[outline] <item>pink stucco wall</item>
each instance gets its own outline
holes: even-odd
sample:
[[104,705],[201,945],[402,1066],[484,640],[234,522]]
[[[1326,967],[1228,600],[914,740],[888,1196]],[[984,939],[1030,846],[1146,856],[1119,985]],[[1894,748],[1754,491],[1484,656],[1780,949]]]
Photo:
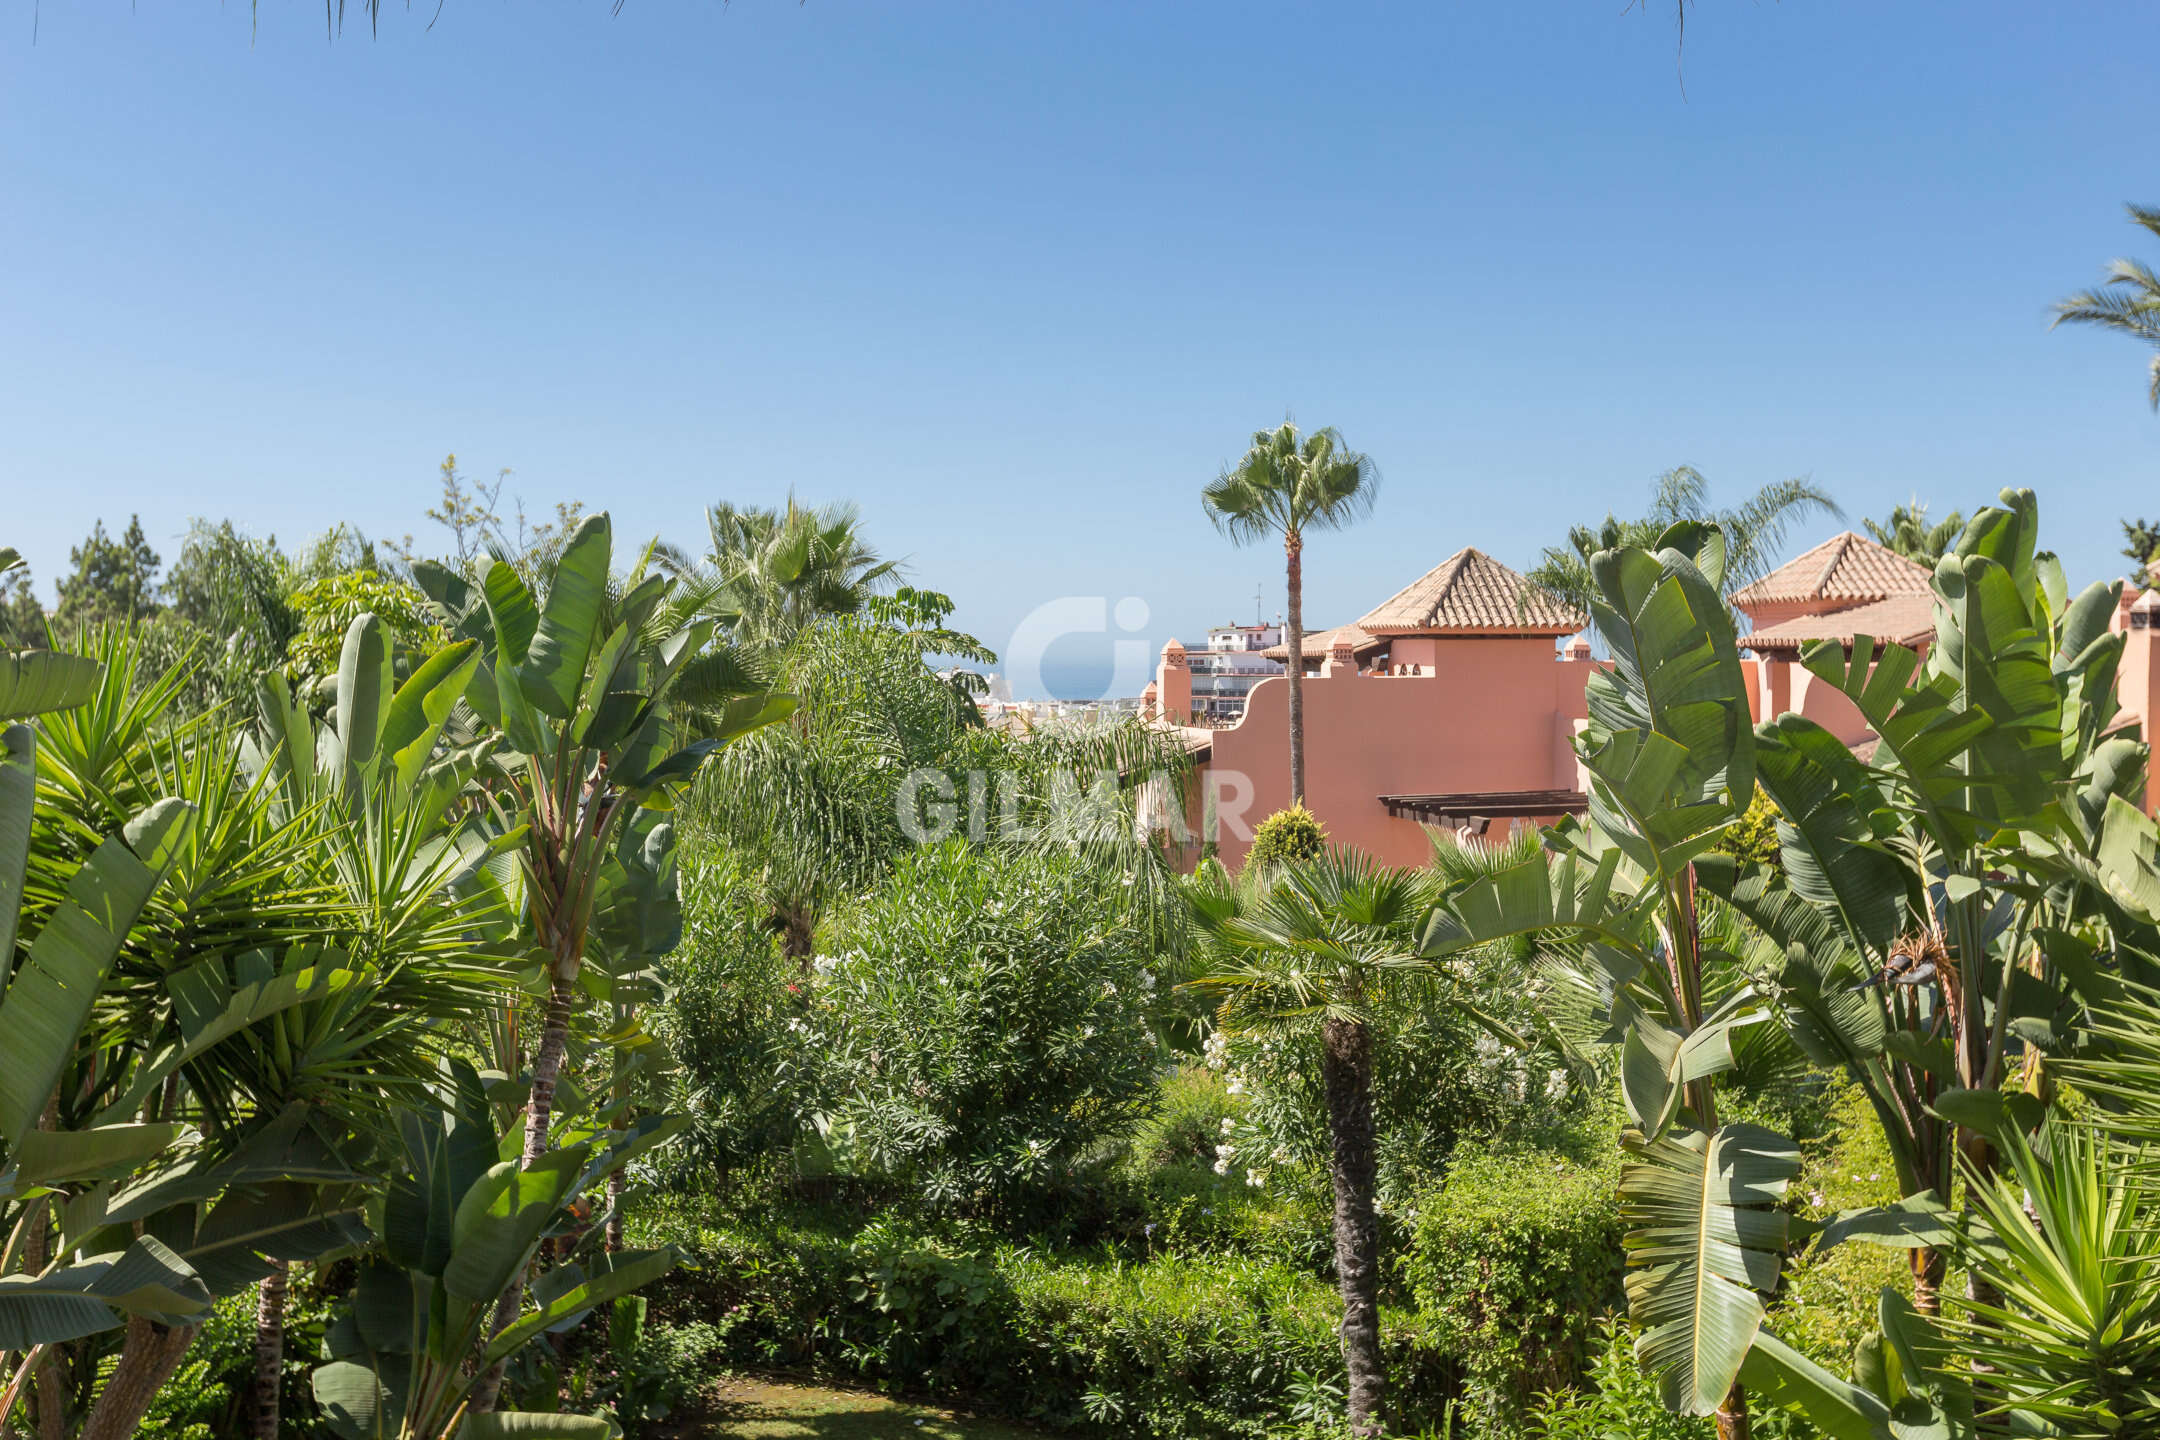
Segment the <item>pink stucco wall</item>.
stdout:
[[[1418,822],[1389,816],[1377,797],[1387,794],[1574,788],[1577,774],[1569,741],[1576,721],[1585,717],[1584,687],[1593,662],[1557,658],[1548,637],[1447,637],[1433,643],[1426,675],[1366,677],[1333,662],[1305,683],[1307,804],[1327,827],[1333,842],[1358,846],[1390,865],[1423,865],[1430,845]],[[1255,685],[1240,723],[1215,734],[1201,781],[1219,794],[1217,844],[1223,862],[1235,869],[1248,851],[1251,827],[1289,803],[1287,680],[1272,677]]]

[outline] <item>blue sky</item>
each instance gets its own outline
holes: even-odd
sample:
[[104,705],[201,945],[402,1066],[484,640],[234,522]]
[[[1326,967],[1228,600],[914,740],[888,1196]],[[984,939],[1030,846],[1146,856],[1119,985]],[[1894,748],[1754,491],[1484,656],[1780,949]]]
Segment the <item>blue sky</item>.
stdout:
[[1941,511],[2030,484],[2075,580],[2118,573],[2119,517],[2160,508],[2141,351],[2127,340],[2047,329],[2047,305],[2137,243],[2121,202],[2158,199],[2149,67],[2160,11],[1971,0],[1700,0],[1688,25],[1683,94],[1665,0],[1521,0],[1485,5],[1078,5],[664,0],[446,3],[396,10],[330,44],[313,1],[266,0],[251,44],[249,6],[44,0],[0,29],[0,538],[29,556],[44,588],[90,522],[137,512],[169,561],[191,515],[227,516],[290,541],[344,519],[374,533],[422,532],[446,451],[477,475],[505,465],[533,509],[567,497],[613,509],[620,531],[695,538],[708,501],[855,498],[873,535],[995,645],[1037,604],[1070,594],[1145,600],[1147,644],[1282,602],[1279,556],[1229,549],[1200,515],[1197,489],[1265,423],[1337,424],[1387,481],[1375,519],[1309,551],[1308,621],[1346,621],[1464,543],[1522,565],[1573,521],[1636,509],[1657,471],[1693,463],[1728,501],[1780,476],[1811,475],[1858,519],[1917,493]]

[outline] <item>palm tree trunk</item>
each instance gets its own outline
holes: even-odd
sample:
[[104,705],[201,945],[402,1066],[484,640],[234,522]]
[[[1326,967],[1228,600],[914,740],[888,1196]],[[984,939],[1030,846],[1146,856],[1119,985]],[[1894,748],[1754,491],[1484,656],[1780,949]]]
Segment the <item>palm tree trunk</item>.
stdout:
[[159,1389],[177,1367],[199,1327],[161,1325],[139,1317],[129,1317],[118,1363],[95,1403],[78,1440],[128,1440],[137,1435],[142,1418]]
[[1302,536],[1293,529],[1285,535],[1286,567],[1286,644],[1288,655],[1288,718],[1292,805],[1302,805],[1305,793],[1304,724],[1302,688],[1303,670],[1302,645],[1304,633],[1302,618]]
[[254,1384],[252,1400],[252,1432],[256,1440],[278,1440],[284,1321],[289,1281],[289,1265],[278,1261],[272,1274],[261,1282],[259,1288]]
[[1745,1389],[1737,1380],[1730,1388],[1714,1418],[1718,1440],[1749,1440],[1751,1433],[1751,1421]]
[[609,1213],[604,1232],[604,1247],[606,1252],[615,1253],[622,1250],[624,1242],[623,1198],[625,1187],[624,1171],[618,1167],[608,1178]]
[[1340,1333],[1346,1368],[1349,1423],[1352,1440],[1383,1434],[1384,1382],[1378,1307],[1378,1238],[1374,1196],[1376,1163],[1371,1092],[1372,1040],[1369,1027],[1358,1021],[1330,1018],[1323,1023],[1323,1077],[1330,1125],[1334,1247],[1343,1314]]
[[1919,1314],[1931,1320],[1940,1318],[1940,1289],[1946,1270],[1946,1255],[1933,1247],[1917,1247],[1909,1252],[1909,1264],[1913,1281],[1914,1305]]

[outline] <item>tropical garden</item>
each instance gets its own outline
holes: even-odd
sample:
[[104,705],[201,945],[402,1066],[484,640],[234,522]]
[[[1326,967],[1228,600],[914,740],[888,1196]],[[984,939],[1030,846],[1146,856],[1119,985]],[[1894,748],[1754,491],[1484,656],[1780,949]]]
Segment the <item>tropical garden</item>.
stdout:
[[[2069,592],[2029,492],[2007,492],[1944,541],[1911,510],[1886,523],[1939,548],[1932,643],[1818,645],[1804,663],[1851,698],[1880,739],[1862,754],[1798,715],[1751,722],[1728,593],[1802,492],[1709,514],[1695,475],[1662,480],[1655,523],[1614,522],[1553,552],[1611,658],[1590,683],[1587,816],[1492,844],[1435,836],[1429,866],[1394,870],[1340,847],[1299,807],[1266,821],[1241,872],[1189,856],[1146,826],[1150,792],[1185,784],[1183,749],[1141,719],[986,728],[975,698],[994,655],[884,558],[846,507],[713,508],[696,544],[626,543],[603,513],[516,524],[446,463],[441,557],[337,532],[294,553],[226,524],[199,525],[168,572],[138,531],[89,537],[49,616],[19,583],[7,615],[0,922],[0,1416],[18,1436],[588,1437],[702,1433],[721,1376],[790,1376],[951,1406],[1038,1433],[1183,1437],[2160,1434],[2160,830],[2139,808],[2149,749],[2116,715],[2120,581]],[[1300,545],[1370,502],[1371,464],[1334,436],[1281,428],[1205,493],[1231,534]]]

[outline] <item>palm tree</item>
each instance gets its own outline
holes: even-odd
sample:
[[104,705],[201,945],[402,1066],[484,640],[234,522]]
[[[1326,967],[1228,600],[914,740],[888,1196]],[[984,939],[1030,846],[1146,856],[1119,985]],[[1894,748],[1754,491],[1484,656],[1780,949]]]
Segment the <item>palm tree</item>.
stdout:
[[[2119,257],[2109,263],[2106,279],[2096,288],[2075,293],[2055,305],[2051,328],[2066,323],[2093,325],[2137,338],[2157,350],[2149,364],[2148,400],[2155,410],[2160,410],[2160,275],[2142,261]],[[2125,206],[2131,221],[2153,235],[2160,236],[2160,209],[2134,205]]]
[[1339,529],[1370,512],[1377,497],[1379,474],[1371,458],[1347,448],[1340,433],[1329,426],[1304,437],[1288,420],[1275,429],[1257,431],[1245,456],[1203,489],[1203,507],[1212,522],[1238,546],[1280,536],[1286,559],[1291,804],[1302,803],[1305,791],[1302,685],[1302,551],[1306,531]]
[[1434,893],[1425,873],[1385,867],[1354,851],[1336,850],[1282,869],[1254,865],[1237,881],[1211,859],[1187,886],[1192,913],[1215,966],[1193,986],[1222,997],[1218,1021],[1228,1029],[1319,1030],[1330,1141],[1335,1259],[1343,1311],[1340,1332],[1346,1367],[1350,1435],[1357,1438],[1382,1434],[1384,1391],[1377,1296],[1379,1253],[1375,1200],[1376,1157],[1372,1092],[1375,1010],[1432,978],[1417,961],[1417,928],[1433,905]]
[[708,509],[709,550],[699,563],[674,546],[656,546],[655,558],[663,569],[681,578],[701,602],[702,617],[716,621],[737,642],[768,650],[783,648],[822,616],[855,614],[899,576],[899,562],[884,559],[862,534],[859,513],[851,503],[804,507],[791,494],[783,510],[718,504]]
[[1907,504],[1894,507],[1885,520],[1863,519],[1862,524],[1870,537],[1900,555],[1932,568],[1953,547],[1966,522],[1962,512],[1953,511],[1941,521],[1930,525],[1927,518],[1927,506],[1916,498]]
[[[1843,519],[1843,512],[1826,492],[1802,478],[1768,483],[1736,509],[1713,512],[1708,503],[1708,480],[1691,466],[1680,466],[1661,475],[1653,482],[1650,512],[1640,519],[1622,520],[1610,513],[1598,527],[1571,526],[1566,546],[1546,547],[1527,577],[1534,584],[1523,591],[1524,604],[1541,589],[1558,596],[1578,611],[1589,612],[1596,593],[1589,559],[1600,551],[1624,548],[1650,548],[1669,527],[1684,520],[1712,524],[1721,532],[1726,551],[1723,583],[1729,592],[1744,588],[1772,570],[1790,525],[1799,520],[1817,514]],[[1745,624],[1745,618],[1735,611],[1735,623]]]

